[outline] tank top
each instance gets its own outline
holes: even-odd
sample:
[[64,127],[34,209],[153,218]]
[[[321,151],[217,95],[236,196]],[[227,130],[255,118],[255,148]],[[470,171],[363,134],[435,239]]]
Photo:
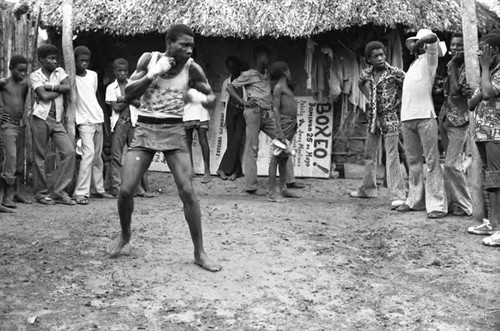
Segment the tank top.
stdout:
[[[160,77],[153,81],[142,96],[141,99],[141,104],[137,115],[157,118],[182,118],[184,113],[184,102],[183,97],[184,93],[188,91],[189,87],[189,68],[194,59],[189,59],[177,76],[167,79]],[[155,65],[159,58],[160,52],[153,52],[148,67]]]

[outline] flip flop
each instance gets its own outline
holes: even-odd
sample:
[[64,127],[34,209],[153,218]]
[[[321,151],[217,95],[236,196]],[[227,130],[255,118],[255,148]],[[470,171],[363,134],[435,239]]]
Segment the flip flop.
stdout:
[[145,192],[142,194],[136,194],[136,196],[146,198],[154,198],[159,196],[159,192]]
[[2,202],[3,203],[1,204],[5,207],[13,209],[17,208],[16,204],[12,201],[6,201]]
[[75,199],[77,204],[82,205],[88,205],[89,203],[89,199],[84,196],[77,196]]
[[44,198],[40,198],[36,199],[37,202],[44,205],[55,205],[55,204],[54,200],[49,197],[42,197]]

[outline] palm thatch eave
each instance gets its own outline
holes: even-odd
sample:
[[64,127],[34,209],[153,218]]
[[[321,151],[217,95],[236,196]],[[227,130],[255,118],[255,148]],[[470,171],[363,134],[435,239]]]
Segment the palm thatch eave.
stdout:
[[[198,33],[205,36],[240,37],[260,38],[265,36],[276,37],[304,37],[332,30],[342,30],[356,26],[373,25],[391,28],[402,26],[411,31],[424,27],[437,31],[459,31],[461,27],[461,12],[458,0],[401,0],[397,1],[385,0],[162,0],[74,0],[74,23],[75,31],[101,31],[105,33],[119,35],[134,35],[154,32],[163,33],[173,24],[182,22],[190,26]],[[42,0],[42,20],[45,26],[59,28],[62,22],[61,11],[62,0]],[[478,2],[478,29],[483,32],[500,27],[500,17]]]

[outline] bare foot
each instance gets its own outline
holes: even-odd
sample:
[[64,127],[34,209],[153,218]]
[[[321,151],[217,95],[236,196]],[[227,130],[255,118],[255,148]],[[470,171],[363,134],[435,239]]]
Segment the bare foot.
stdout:
[[217,176],[218,175],[220,176],[222,180],[227,180],[228,178],[228,177],[222,170],[218,170],[217,172]]
[[287,200],[282,198],[282,197],[275,193],[271,193],[270,195],[269,193],[268,201],[270,202],[281,203],[285,203],[289,201]]
[[32,202],[32,201],[22,196],[23,195],[16,194],[14,198],[15,202],[26,204],[31,204]]
[[205,253],[201,253],[199,257],[197,259],[195,253],[195,264],[196,264],[205,269],[212,272],[218,272],[222,270],[222,266],[219,264],[211,260]]
[[211,182],[212,179],[210,174],[205,174],[202,179],[201,182],[203,184]]
[[239,176],[235,173],[234,173],[229,177],[229,181],[235,181],[238,177]]
[[246,190],[247,193],[253,195],[261,196],[265,196],[267,195],[267,191],[262,189],[263,188],[259,188],[255,190]]
[[290,191],[285,189],[281,193],[282,196],[288,198],[301,198],[301,195],[296,194]]
[[125,237],[121,234],[116,237],[111,245],[108,249],[108,253],[109,257],[113,258],[118,256],[124,246],[128,244],[130,240],[130,236],[127,237],[129,238],[123,238]]

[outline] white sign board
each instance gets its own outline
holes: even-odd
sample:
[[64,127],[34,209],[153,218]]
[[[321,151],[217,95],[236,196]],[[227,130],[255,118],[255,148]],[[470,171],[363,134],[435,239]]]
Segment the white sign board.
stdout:
[[[297,97],[298,115],[298,129],[292,145],[297,154],[293,157],[295,177],[301,177],[328,178],[330,173],[332,142],[333,114],[333,105],[329,103],[318,103],[311,97]],[[226,148],[227,139],[225,127],[225,116],[222,104],[218,103],[216,109],[211,111],[210,129],[208,138],[210,149],[210,165],[211,173],[215,175]],[[269,163],[271,155],[271,139],[262,132],[259,137],[259,151],[257,163],[258,167],[258,175],[267,176]],[[196,174],[203,174],[204,168],[201,152],[196,132],[193,139],[193,161]],[[162,154],[157,153],[149,169],[155,171],[169,171]]]

